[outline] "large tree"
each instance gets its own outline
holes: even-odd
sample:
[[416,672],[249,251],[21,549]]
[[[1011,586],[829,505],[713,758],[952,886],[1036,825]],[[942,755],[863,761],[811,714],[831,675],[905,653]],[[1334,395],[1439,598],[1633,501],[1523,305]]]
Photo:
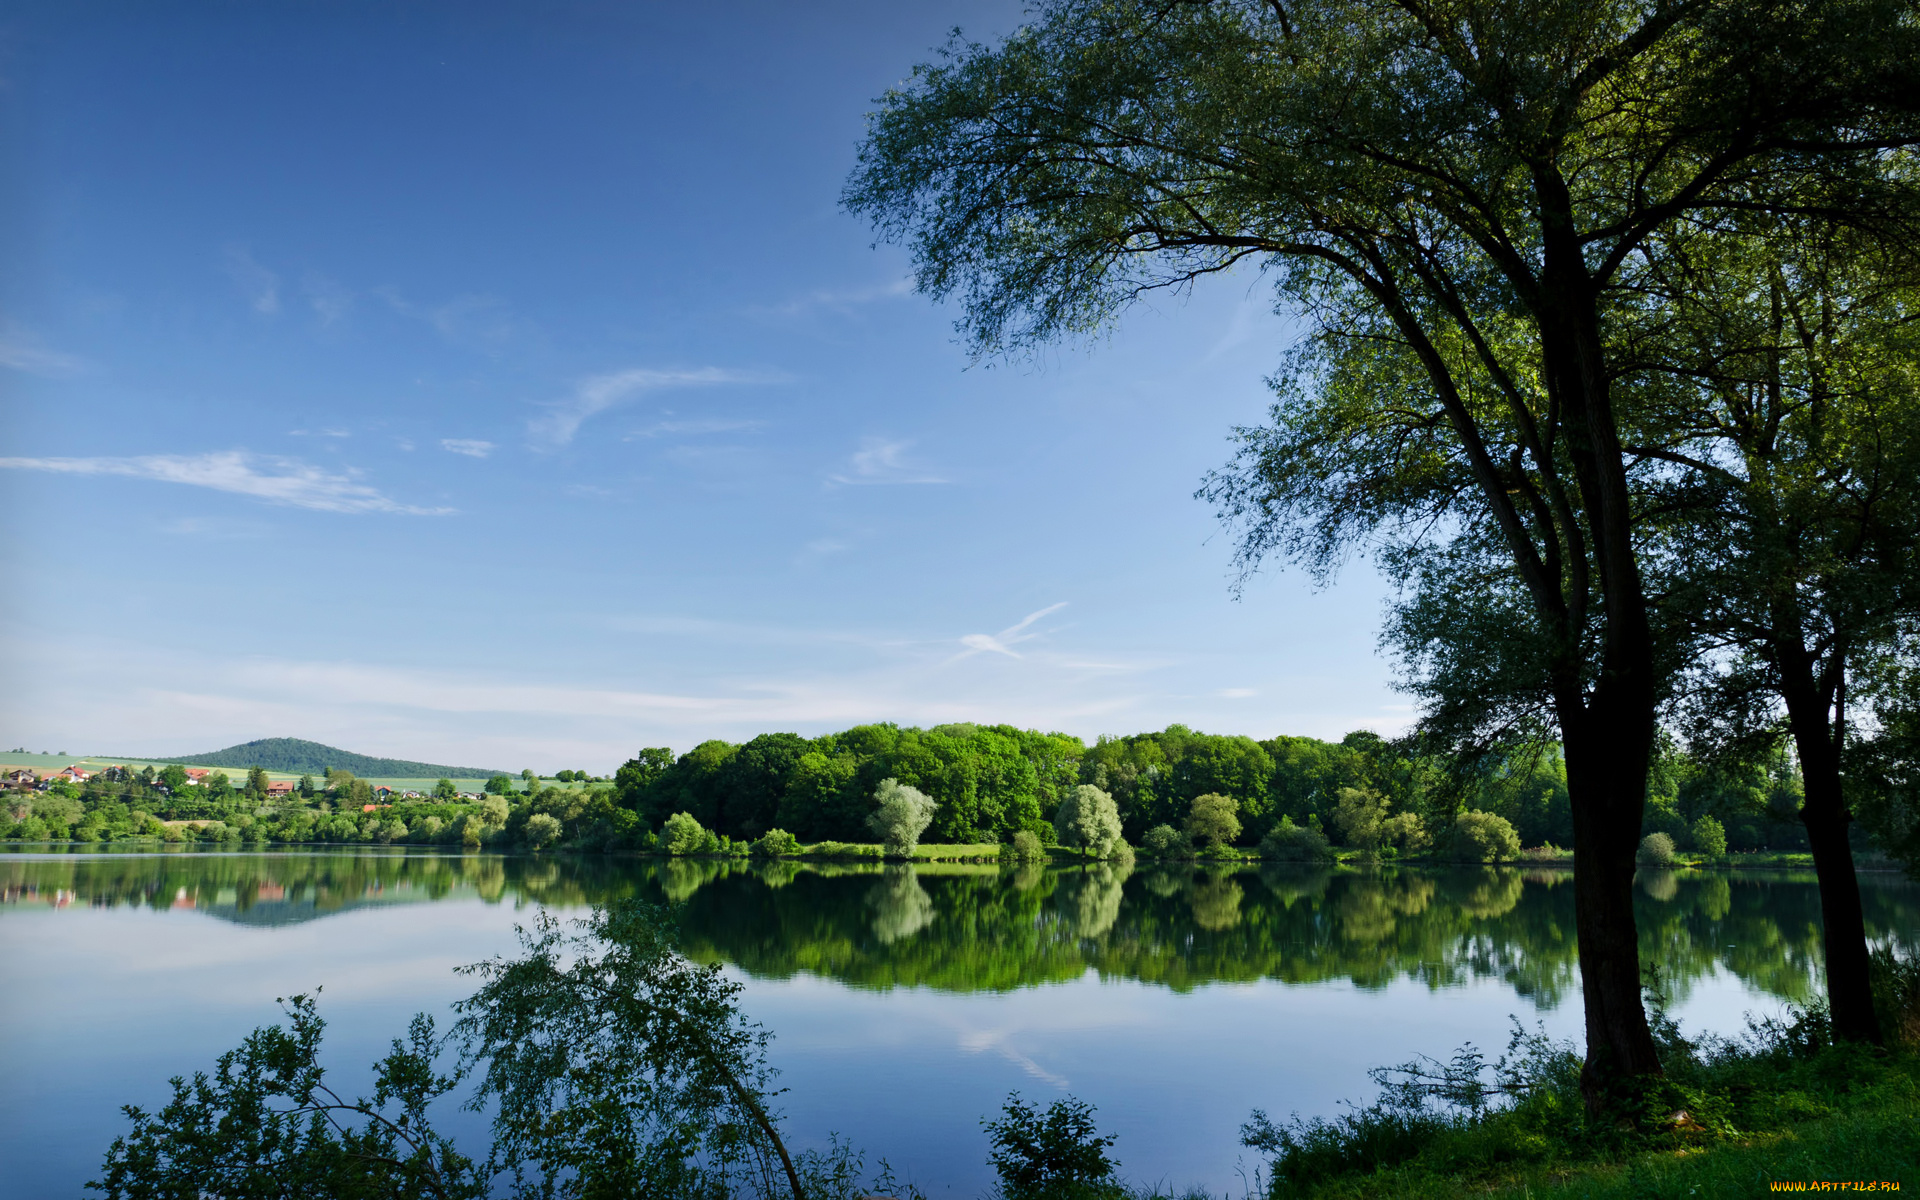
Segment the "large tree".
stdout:
[[1870,987],[1864,925],[1849,836],[1852,817],[1842,774],[1856,718],[1849,701],[1920,617],[1920,335],[1914,330],[1920,295],[1899,269],[1822,223],[1794,220],[1743,236],[1678,237],[1648,275],[1649,321],[1641,340],[1650,402],[1628,448],[1664,470],[1661,533],[1671,539],[1665,586],[1704,650],[1694,658],[1689,705],[1700,744],[1732,751],[1790,737],[1805,789],[1800,813],[1820,880],[1829,997],[1835,1033],[1851,1040],[1880,1041]]
[[[1052,0],[999,46],[956,42],[881,101],[845,200],[889,237],[911,242],[921,290],[963,302],[962,329],[980,351],[1015,350],[1105,325],[1139,295],[1253,260],[1272,270],[1285,301],[1350,342],[1380,341],[1422,368],[1419,394],[1355,395],[1345,435],[1381,433],[1364,473],[1293,473],[1274,461],[1266,490],[1223,495],[1257,553],[1286,543],[1329,561],[1344,540],[1426,511],[1501,556],[1519,581],[1532,658],[1565,751],[1576,833],[1576,901],[1588,1044],[1585,1083],[1593,1104],[1660,1068],[1641,1002],[1630,883],[1663,670],[1640,563],[1610,347],[1646,252],[1666,229],[1811,195],[1844,219],[1884,213],[1890,149],[1911,144],[1920,75],[1911,0],[1845,0],[1810,9],[1758,0],[1306,0]],[[1429,432],[1398,444],[1385,426]]]

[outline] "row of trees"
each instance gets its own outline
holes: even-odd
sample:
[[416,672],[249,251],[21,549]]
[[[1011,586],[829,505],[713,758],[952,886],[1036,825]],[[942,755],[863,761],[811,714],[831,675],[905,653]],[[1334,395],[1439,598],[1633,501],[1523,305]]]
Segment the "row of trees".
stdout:
[[[886,840],[873,824],[887,780],[929,802],[916,837],[944,843],[1013,842],[1024,832],[1039,850],[1061,841],[1060,813],[1088,788],[1106,796],[1118,825],[1111,838],[1162,857],[1191,853],[1196,842],[1310,859],[1331,848],[1506,858],[1499,835],[1456,820],[1461,812],[1485,813],[1527,846],[1571,844],[1573,831],[1564,762],[1554,748],[1465,761],[1426,756],[1363,730],[1334,743],[1306,737],[1250,738],[1199,733],[1183,726],[1094,742],[997,726],[955,725],[923,730],[876,724],[808,740],[795,734],[767,734],[740,745],[711,740],[678,757],[663,749],[645,751],[621,768],[613,785],[558,787],[501,776],[489,783],[487,802],[468,803],[443,779],[430,799],[378,806],[371,785],[340,769],[303,781],[292,797],[269,800],[257,769],[240,788],[216,771],[195,788],[149,771],[98,775],[83,787],[63,783],[0,812],[0,837],[96,840],[141,836],[199,839],[641,848],[681,813],[702,833],[681,838],[687,852],[710,851],[724,839],[745,845],[779,828],[801,842]],[[1730,850],[1805,849],[1797,771],[1783,748],[1729,766],[1692,758],[1668,743],[1656,762],[1641,834],[1665,834],[1682,850],[1705,851],[1694,832],[1703,817],[1719,822]],[[1088,846],[1110,836],[1083,833],[1067,843]],[[169,821],[208,822],[199,828],[160,825]],[[1224,806],[1225,820],[1203,814]]]
[[[1083,785],[1113,797],[1123,840],[1138,847],[1155,827],[1183,828],[1199,796],[1230,799],[1238,827],[1225,844],[1255,847],[1284,821],[1323,832],[1333,846],[1365,847],[1339,815],[1344,796],[1358,791],[1381,809],[1380,821],[1445,826],[1461,811],[1483,811],[1509,822],[1525,845],[1571,845],[1575,841],[1565,761],[1552,744],[1468,759],[1427,754],[1362,730],[1335,742],[1289,735],[1265,740],[1199,733],[1184,726],[1086,744],[1067,735],[967,724],[919,730],[880,723],[810,739],[791,733],[764,734],[741,745],[711,740],[676,758],[668,749],[646,749],[616,773],[614,799],[652,829],[681,812],[719,835],[749,842],[778,827],[805,841],[868,841],[876,791],[889,778],[934,800],[927,838],[944,843],[1009,842],[1021,830],[1052,844],[1056,812]],[[1636,839],[1663,831],[1684,846],[1702,815],[1720,821],[1735,851],[1805,849],[1797,771],[1782,746],[1735,761],[1709,762],[1692,756],[1664,741]]]

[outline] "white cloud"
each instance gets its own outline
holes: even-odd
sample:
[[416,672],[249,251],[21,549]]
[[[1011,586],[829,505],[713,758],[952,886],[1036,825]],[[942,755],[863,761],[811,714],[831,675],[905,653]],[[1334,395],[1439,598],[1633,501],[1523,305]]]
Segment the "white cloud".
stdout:
[[315,430],[298,429],[289,431],[289,436],[309,436],[341,439],[352,436],[350,430],[338,428],[327,428]]
[[758,430],[764,426],[764,421],[745,419],[708,419],[704,420],[671,420],[661,421],[628,434],[626,440],[674,435],[699,435],[732,432],[746,432]]
[[638,395],[665,389],[703,386],[784,382],[784,377],[712,367],[686,370],[631,369],[589,377],[579,383],[570,398],[548,404],[548,414],[528,422],[529,432],[539,439],[554,445],[564,445],[571,442],[585,421]]
[[1216,694],[1220,697],[1228,699],[1242,699],[1254,697],[1259,693],[1255,689],[1240,687],[1220,689]]
[[784,303],[756,310],[782,316],[794,316],[817,310],[845,311],[854,307],[878,301],[901,298],[912,294],[916,283],[912,276],[905,276],[887,283],[847,289],[818,289]]
[[444,450],[457,454],[480,459],[488,457],[496,447],[494,443],[480,439],[446,438],[439,442]]
[[510,339],[516,332],[516,324],[505,302],[497,297],[485,294],[461,294],[439,304],[418,304],[408,300],[390,286],[372,290],[397,314],[427,323],[447,341],[497,343]]
[[846,470],[829,476],[829,482],[841,484],[942,484],[949,481],[944,478],[928,474],[905,461],[905,453],[914,444],[910,441],[870,437],[863,440],[861,448],[851,456]]
[[48,377],[58,377],[73,374],[85,368],[85,363],[80,358],[48,349],[37,336],[10,322],[0,329],[0,366],[30,374]]
[[250,305],[255,311],[264,315],[275,315],[280,309],[279,276],[253,258],[249,251],[240,246],[229,246],[225,253],[226,269],[229,276],[247,297]]
[[1038,634],[1024,632],[1041,618],[1066,607],[1068,602],[1062,601],[1030,614],[1015,625],[995,634],[968,634],[959,639],[966,649],[956,656],[954,661],[984,652],[996,653],[1017,659],[1023,657],[1010,647],[1032,639]]
[[310,275],[303,282],[302,289],[315,316],[323,327],[331,325],[347,316],[352,310],[354,299],[352,291],[339,283],[323,277]]
[[425,508],[398,503],[349,474],[338,474],[292,459],[254,455],[238,450],[192,455],[158,455],[112,458],[0,458],[0,468],[84,475],[110,475],[197,486],[247,496],[273,503],[322,511],[349,513],[379,512],[416,515],[442,515],[455,511],[447,508]]

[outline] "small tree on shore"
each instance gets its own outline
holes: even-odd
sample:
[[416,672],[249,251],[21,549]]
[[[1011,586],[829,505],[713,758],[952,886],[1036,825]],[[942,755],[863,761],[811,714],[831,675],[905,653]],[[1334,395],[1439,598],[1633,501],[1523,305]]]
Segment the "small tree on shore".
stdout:
[[1109,858],[1122,843],[1121,820],[1117,806],[1109,794],[1094,786],[1082,784],[1075,787],[1061,803],[1056,811],[1053,822],[1059,845],[1081,849],[1095,858]]
[[1237,816],[1238,804],[1232,797],[1211,793],[1195,797],[1191,804],[1185,832],[1194,840],[1215,849],[1233,842],[1241,834],[1241,824]]
[[898,857],[909,857],[917,847],[918,838],[931,822],[937,802],[917,789],[900,783],[897,779],[889,778],[882,781],[875,793],[876,808],[867,819],[868,828],[881,837],[886,855]]

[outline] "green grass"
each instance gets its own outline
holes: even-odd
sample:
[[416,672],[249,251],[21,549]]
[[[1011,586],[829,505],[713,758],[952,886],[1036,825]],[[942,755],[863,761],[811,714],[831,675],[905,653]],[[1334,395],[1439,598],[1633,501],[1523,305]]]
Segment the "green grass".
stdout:
[[1379,1102],[1324,1120],[1294,1120],[1283,1126],[1266,1125],[1256,1140],[1271,1157],[1268,1200],[1417,1200],[1465,1194],[1494,1197],[1635,1200],[1772,1194],[1773,1184],[1857,1182],[1885,1191],[1899,1185],[1920,1186],[1920,1058],[1910,1037],[1920,1021],[1920,966],[1886,956],[1876,958],[1876,996],[1888,1028],[1907,1041],[1902,1050],[1831,1044],[1821,1009],[1755,1025],[1739,1043],[1712,1038],[1691,1043],[1655,1008],[1655,1025],[1667,1073],[1637,1100],[1594,1120],[1584,1110],[1572,1047],[1517,1035],[1508,1053],[1522,1066],[1506,1078],[1523,1080],[1519,1098],[1476,1111],[1434,1099],[1470,1079],[1469,1089],[1485,1086],[1480,1062],[1456,1058],[1452,1070],[1429,1063],[1420,1077],[1400,1068],[1380,1074],[1385,1089]]
[[[951,844],[923,844],[916,848],[912,856],[912,861],[966,861],[997,858],[1000,848],[999,843]],[[879,860],[885,856],[880,843],[855,843],[824,841],[800,846],[795,855],[788,857],[830,859],[862,859]]]

